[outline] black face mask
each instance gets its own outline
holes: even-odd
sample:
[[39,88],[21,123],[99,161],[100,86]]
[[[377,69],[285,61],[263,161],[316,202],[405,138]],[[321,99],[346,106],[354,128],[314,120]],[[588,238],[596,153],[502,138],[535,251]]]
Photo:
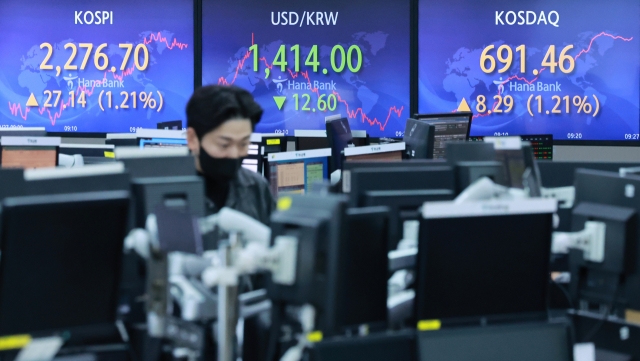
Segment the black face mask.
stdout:
[[236,175],[242,164],[242,158],[216,158],[209,155],[204,149],[200,148],[199,159],[201,170],[204,176],[209,177],[215,180],[220,180],[227,181],[233,179]]

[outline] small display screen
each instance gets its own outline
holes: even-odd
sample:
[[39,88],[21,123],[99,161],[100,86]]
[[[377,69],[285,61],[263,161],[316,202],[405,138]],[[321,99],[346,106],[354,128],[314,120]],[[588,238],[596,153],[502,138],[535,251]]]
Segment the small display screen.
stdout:
[[57,164],[57,151],[56,147],[44,147],[12,146],[2,148],[1,162],[2,168],[26,168],[24,169],[36,168],[55,167]]
[[280,195],[285,193],[292,194],[304,194],[309,191],[311,185],[317,182],[321,182],[325,179],[328,179],[328,157],[321,157],[301,160],[270,162],[270,173],[269,178],[273,195]]

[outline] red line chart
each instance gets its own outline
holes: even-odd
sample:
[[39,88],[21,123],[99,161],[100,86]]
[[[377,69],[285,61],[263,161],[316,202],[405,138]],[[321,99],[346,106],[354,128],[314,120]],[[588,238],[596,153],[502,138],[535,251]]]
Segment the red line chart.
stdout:
[[173,50],[176,46],[178,49],[183,50],[188,47],[188,44],[178,42],[176,38],[173,38],[173,40],[171,44],[168,43],[167,38],[162,36],[161,32],[157,32],[157,34],[152,33],[147,40],[146,36],[143,40],[144,44],[147,45],[154,41],[157,42],[162,42],[166,45],[169,50]]
[[[39,113],[41,115],[47,112],[53,127],[56,123],[57,119],[59,119],[66,108],[70,107],[71,99],[67,99],[67,101],[61,101],[57,111],[51,112],[50,108],[46,107],[38,107],[37,110]],[[25,107],[24,112],[22,109],[21,104],[17,103],[13,103],[9,102],[9,109],[13,116],[18,116],[26,121],[29,113],[31,111],[31,107]],[[82,92],[85,92],[86,96],[91,96],[94,92],[95,86],[90,89],[84,86],[79,86],[75,93],[76,97]]]
[[[630,42],[634,38],[632,37],[627,38],[620,36],[613,35],[603,31],[595,36],[591,39],[587,48],[581,50],[574,58],[575,61],[581,56],[590,52],[593,44],[595,40],[603,36],[611,38],[614,40],[621,40],[626,42]],[[529,80],[523,77],[517,75],[513,75],[508,78],[501,83],[501,86],[512,80],[516,80],[521,81],[528,84],[532,84],[534,82],[539,79],[540,75],[548,68],[544,67],[539,70],[537,75],[533,79]],[[483,114],[475,114],[472,119],[488,116],[491,114],[485,113]],[[493,111],[497,107],[497,102],[494,102],[491,109]],[[497,95],[501,95],[502,92],[500,86],[498,89]]]
[[[157,32],[143,38],[143,43],[147,45],[153,42],[161,42],[167,45],[167,49],[172,50],[175,48],[182,50],[188,47],[188,44],[179,42],[175,37],[170,45],[166,37],[162,36],[161,32]],[[39,114],[41,115],[47,112],[52,125],[55,125],[57,120],[60,118],[65,110],[70,107],[70,98],[65,102],[61,102],[57,112],[52,113],[50,108],[40,107],[38,109]],[[24,112],[21,104],[8,102],[10,112],[14,116],[19,117],[26,121],[31,108],[25,106]],[[112,76],[114,79],[122,81],[125,77],[130,76],[134,73],[135,65],[126,69],[119,74],[112,72]],[[76,90],[76,97],[83,91],[87,97],[92,96],[95,85],[89,90],[84,86],[79,86]],[[104,71],[103,81],[107,79],[107,73],[111,73],[111,71]]]

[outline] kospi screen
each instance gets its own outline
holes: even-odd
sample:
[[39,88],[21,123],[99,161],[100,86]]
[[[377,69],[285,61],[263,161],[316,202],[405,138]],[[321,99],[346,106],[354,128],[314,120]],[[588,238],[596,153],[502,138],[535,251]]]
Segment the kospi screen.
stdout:
[[0,128],[43,126],[50,132],[81,132],[85,133],[122,132],[135,132],[136,128],[156,128],[157,123],[168,120],[185,119],[185,106],[194,86],[193,24],[194,12],[193,0],[29,0],[0,0]]
[[410,65],[410,0],[383,1],[379,0],[306,0],[203,0],[203,84],[233,84],[249,90],[266,111],[255,132],[292,134],[295,129],[325,130],[324,118],[329,115],[339,114],[348,118],[352,130],[366,130],[372,137],[393,136],[404,130],[405,119],[409,117]]
[[419,0],[419,110],[424,113],[451,111],[468,106],[475,114],[471,126],[471,136],[553,134],[554,140],[635,141],[639,140],[640,64],[640,1],[618,0],[576,0],[566,1],[544,0],[452,0],[446,2]]

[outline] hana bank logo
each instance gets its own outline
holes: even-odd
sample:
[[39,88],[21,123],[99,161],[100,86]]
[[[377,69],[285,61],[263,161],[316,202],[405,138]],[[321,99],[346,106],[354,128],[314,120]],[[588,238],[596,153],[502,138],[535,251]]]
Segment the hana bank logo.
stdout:
[[73,91],[75,87],[74,84],[74,80],[78,78],[78,77],[79,76],[70,74],[67,76],[63,77],[63,78],[66,82],[67,87],[69,91]]
[[276,85],[278,93],[281,94],[283,93],[283,83],[288,80],[286,77],[283,79],[282,80],[282,76],[278,76],[278,79],[271,80],[276,84]]
[[498,92],[499,94],[503,94],[505,90],[504,89],[504,85],[507,81],[500,77],[499,80],[494,80],[493,83],[498,86]]

